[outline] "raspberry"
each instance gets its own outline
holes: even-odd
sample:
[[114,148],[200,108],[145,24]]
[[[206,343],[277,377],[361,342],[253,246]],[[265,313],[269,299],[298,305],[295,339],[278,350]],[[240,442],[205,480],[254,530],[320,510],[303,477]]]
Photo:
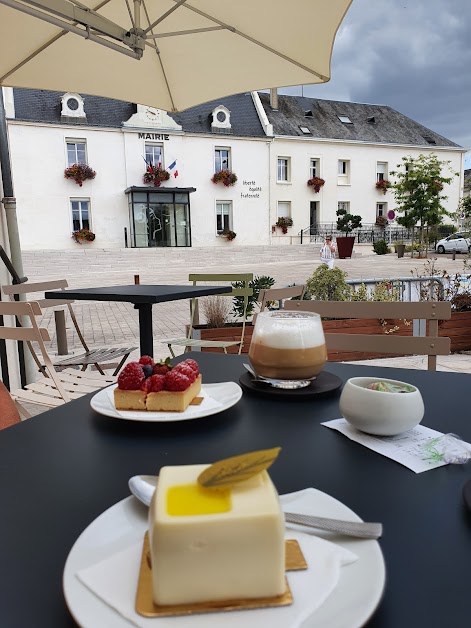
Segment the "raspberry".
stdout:
[[179,364],[184,364],[188,366],[194,370],[197,376],[199,373],[199,368],[198,364],[195,360],[191,359],[187,359],[182,362]]
[[153,374],[153,366],[148,364],[146,364],[142,366],[144,374],[145,377],[148,378]]
[[118,380],[118,387],[123,390],[139,390],[144,379],[144,374],[142,366],[136,362],[131,362],[125,366],[119,375]]
[[156,364],[153,368],[153,374],[156,375],[156,374],[163,375],[170,371],[170,367],[164,364]]
[[164,388],[165,381],[165,377],[166,376],[157,374],[158,375],[153,375],[146,381],[148,381],[150,386],[149,387],[148,392],[159,392],[163,390]]
[[149,356],[142,356],[139,360],[139,364],[144,365],[149,365],[153,367],[154,365],[154,360]]
[[140,390],[145,392],[147,393],[151,392],[152,384],[152,383],[150,380],[150,378],[144,379],[141,385]]
[[176,372],[182,373],[188,377],[192,383],[195,381],[198,375],[197,374],[189,365],[184,363],[180,363],[173,368],[173,371]]
[[179,391],[183,391],[190,387],[191,383],[190,379],[184,374],[179,372],[172,369],[165,377],[165,389],[169,391],[173,391],[175,392]]

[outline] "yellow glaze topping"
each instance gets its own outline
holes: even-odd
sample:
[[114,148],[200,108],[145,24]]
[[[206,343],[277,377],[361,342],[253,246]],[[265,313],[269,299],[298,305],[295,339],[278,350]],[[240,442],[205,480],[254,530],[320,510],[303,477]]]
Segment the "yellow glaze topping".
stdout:
[[184,485],[178,485],[170,487],[167,492],[167,511],[170,516],[189,516],[213,514],[225,513],[230,511],[232,507],[230,490],[213,490],[207,489],[197,484],[188,484]]

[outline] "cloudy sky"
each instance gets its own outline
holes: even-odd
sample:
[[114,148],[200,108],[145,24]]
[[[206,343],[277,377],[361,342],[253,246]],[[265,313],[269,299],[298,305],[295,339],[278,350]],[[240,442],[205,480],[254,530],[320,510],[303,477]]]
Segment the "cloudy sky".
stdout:
[[[319,86],[303,86],[304,95],[328,99],[388,105],[464,147],[471,149],[471,0],[354,0],[339,30],[334,47],[330,82]],[[279,92],[301,94],[301,88],[291,88]],[[465,168],[471,168],[471,151],[466,156]]]

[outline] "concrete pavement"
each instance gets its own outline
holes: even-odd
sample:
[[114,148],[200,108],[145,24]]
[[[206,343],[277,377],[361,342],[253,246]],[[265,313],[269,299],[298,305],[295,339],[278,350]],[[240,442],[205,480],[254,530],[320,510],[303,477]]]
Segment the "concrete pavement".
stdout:
[[[268,275],[275,278],[277,288],[294,283],[304,283],[320,263],[318,245],[267,247],[238,247],[230,244],[224,247],[197,249],[127,249],[108,251],[83,247],[72,251],[24,252],[24,272],[32,282],[66,277],[71,287],[120,285],[133,283],[133,276],[139,273],[141,283],[188,283],[188,272],[252,272],[256,275]],[[113,346],[132,343],[138,345],[138,325],[137,312],[130,303],[75,302],[74,307],[80,325],[91,348],[99,346]],[[354,258],[336,261],[336,266],[348,272],[348,279],[388,278],[431,273],[430,263],[435,265],[434,271],[463,272],[463,255],[453,260],[448,256],[438,256],[436,260],[411,259],[409,255],[399,260],[395,254],[380,256],[374,254],[370,245],[355,245]],[[176,301],[155,305],[153,311],[155,357],[167,357],[167,346],[158,342],[165,337],[182,335],[189,318],[189,301]],[[461,354],[439,358],[439,369],[471,373],[471,356]],[[420,357],[387,359],[387,365],[411,368],[426,368],[425,360]],[[57,351],[53,313],[52,309],[44,314],[41,325],[47,327],[52,339],[51,354]],[[81,348],[71,322],[67,320],[68,347],[75,352]],[[367,364],[377,364],[376,359]]]

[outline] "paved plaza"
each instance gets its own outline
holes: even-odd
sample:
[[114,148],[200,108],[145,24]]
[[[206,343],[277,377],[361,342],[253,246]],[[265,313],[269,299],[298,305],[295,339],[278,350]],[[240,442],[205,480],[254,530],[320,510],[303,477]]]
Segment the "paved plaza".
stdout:
[[[107,250],[87,249],[85,245],[76,251],[36,251],[23,253],[24,272],[31,282],[67,278],[70,287],[82,287],[120,285],[133,283],[135,274],[139,275],[141,284],[188,283],[188,272],[252,272],[256,275],[269,275],[276,279],[275,287],[304,283],[319,265],[319,245],[312,244],[300,246],[260,247],[224,247],[197,249],[139,249]],[[75,302],[74,306],[79,323],[90,347],[139,344],[137,311],[129,303]],[[348,273],[348,279],[407,277],[414,273],[425,273],[430,260],[405,257],[399,260],[395,254],[377,256],[369,245],[356,245],[353,259],[337,260],[335,265]],[[167,346],[158,341],[164,338],[182,336],[189,319],[189,301],[177,301],[153,306],[154,346],[155,357],[163,358],[168,355]],[[471,372],[471,357],[463,353],[438,358],[438,369],[465,372]],[[370,360],[367,364],[378,364],[411,368],[426,368],[426,357],[408,357],[383,360]],[[449,256],[438,256],[435,268],[451,272],[463,272],[463,255],[454,260]],[[51,353],[57,352],[53,309],[43,316],[41,326],[47,327],[52,338]],[[81,347],[70,320],[66,320],[69,351],[79,351]],[[139,356],[137,350],[131,357]]]

